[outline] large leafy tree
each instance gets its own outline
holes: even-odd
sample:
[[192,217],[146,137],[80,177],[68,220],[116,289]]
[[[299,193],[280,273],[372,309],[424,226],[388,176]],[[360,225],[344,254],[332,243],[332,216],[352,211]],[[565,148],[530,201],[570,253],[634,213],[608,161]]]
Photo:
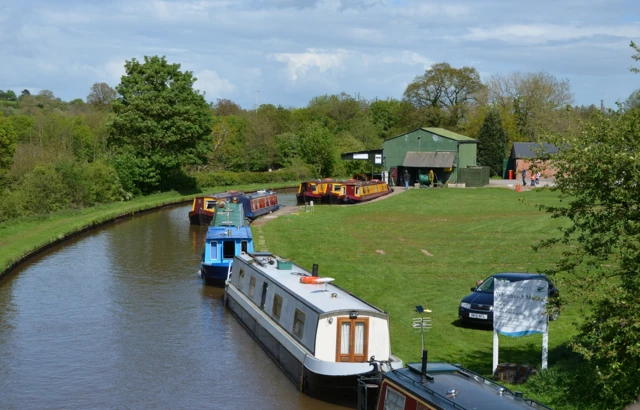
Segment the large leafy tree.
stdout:
[[118,162],[120,170],[125,170],[129,181],[128,188],[134,187],[143,192],[149,192],[154,190],[173,173],[185,165],[199,164],[204,159],[209,147],[212,119],[208,105],[202,93],[192,89],[196,79],[191,72],[181,72],[179,64],[169,64],[163,56],[144,57],[144,63],[134,59],[125,63],[125,73],[116,89],[120,97],[113,102],[114,119],[108,124],[109,136],[109,143],[120,157]]
[[298,145],[299,154],[304,162],[315,167],[318,176],[325,177],[332,177],[337,159],[336,140],[334,135],[324,126],[320,122],[315,122],[307,125],[301,132],[299,136]]
[[572,273],[579,284],[577,296],[585,299],[591,308],[587,314],[573,345],[574,349],[584,357],[593,370],[592,380],[593,386],[605,403],[604,408],[620,408],[640,395],[640,325],[637,312],[640,305],[640,169],[640,110],[633,110],[622,113],[615,113],[608,116],[598,113],[593,120],[585,125],[582,134],[560,138],[550,141],[563,148],[549,161],[557,169],[555,190],[560,191],[562,202],[558,205],[545,208],[552,216],[570,221],[561,230],[561,236],[542,242],[542,246],[564,245],[563,257],[555,271]]
[[492,109],[487,115],[480,130],[477,138],[478,142],[478,161],[481,165],[490,167],[492,175],[501,175],[503,163],[503,158],[505,157],[509,140],[507,134],[502,125],[502,121],[498,112]]
[[404,98],[413,104],[416,108],[427,107],[444,110],[448,115],[448,125],[457,126],[459,121],[464,118],[469,104],[473,102],[477,93],[484,87],[479,74],[475,68],[471,67],[454,68],[450,64],[443,62],[434,65],[422,75],[417,76],[407,87],[404,93]]

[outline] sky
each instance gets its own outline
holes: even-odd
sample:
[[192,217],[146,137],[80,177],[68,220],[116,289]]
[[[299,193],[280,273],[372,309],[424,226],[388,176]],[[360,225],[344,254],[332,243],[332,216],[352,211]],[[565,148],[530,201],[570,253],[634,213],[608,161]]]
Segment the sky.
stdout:
[[630,40],[640,44],[640,1],[636,0],[451,0],[445,1],[393,0],[1,0],[0,5],[0,90],[39,92],[46,88],[63,100],[86,99],[93,83],[105,82],[114,88],[121,80],[125,61],[155,55],[162,56],[198,77],[194,87],[206,93],[206,100],[228,99],[249,110],[259,103],[304,108],[313,97],[344,92],[360,99],[401,99],[406,86],[433,64],[446,61],[454,67],[474,66],[484,80],[496,74],[545,71],[561,79],[569,79],[576,105],[604,104],[611,107],[640,87],[640,74],[632,74],[628,68],[640,65],[631,58]]

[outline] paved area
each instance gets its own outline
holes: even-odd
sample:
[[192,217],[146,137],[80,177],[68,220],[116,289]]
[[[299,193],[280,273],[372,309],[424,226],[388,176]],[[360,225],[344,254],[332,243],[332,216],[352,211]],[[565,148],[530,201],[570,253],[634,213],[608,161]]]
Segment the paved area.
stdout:
[[[512,189],[516,190],[516,185],[518,184],[522,185],[522,178],[518,179],[509,180],[501,179],[490,179],[489,187],[499,187]],[[524,191],[547,186],[555,186],[554,182],[552,178],[540,178],[539,184],[534,187],[530,185],[531,181],[527,178],[526,180],[527,184],[522,186],[523,190]]]

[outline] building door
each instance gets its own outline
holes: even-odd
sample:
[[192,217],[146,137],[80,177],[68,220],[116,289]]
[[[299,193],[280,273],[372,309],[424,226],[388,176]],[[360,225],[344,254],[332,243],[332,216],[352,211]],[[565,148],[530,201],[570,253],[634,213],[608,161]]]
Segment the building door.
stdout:
[[337,353],[337,362],[363,362],[367,361],[368,343],[368,318],[353,319],[347,318],[338,318]]

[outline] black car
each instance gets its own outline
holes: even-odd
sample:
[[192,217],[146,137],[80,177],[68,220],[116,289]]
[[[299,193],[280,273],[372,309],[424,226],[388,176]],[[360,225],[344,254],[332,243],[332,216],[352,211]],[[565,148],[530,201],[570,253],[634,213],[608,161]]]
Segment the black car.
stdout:
[[[494,282],[495,278],[512,282],[535,279],[541,279],[546,280],[549,284],[549,298],[557,297],[559,293],[557,289],[546,275],[533,273],[498,273],[489,277],[476,287],[471,288],[472,293],[461,300],[459,307],[459,319],[464,324],[468,323],[477,324],[493,325]],[[556,309],[550,317],[550,320],[555,320],[559,316]]]

